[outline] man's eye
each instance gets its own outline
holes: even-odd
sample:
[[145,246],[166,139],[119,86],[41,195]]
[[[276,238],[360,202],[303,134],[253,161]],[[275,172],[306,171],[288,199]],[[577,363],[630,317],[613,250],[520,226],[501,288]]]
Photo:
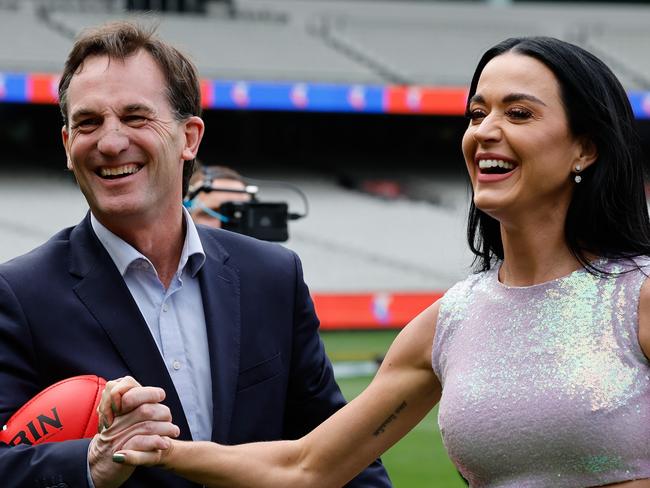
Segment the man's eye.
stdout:
[[90,128],[97,126],[100,122],[96,119],[85,119],[78,121],[75,126],[75,128],[87,129]]
[[126,123],[130,125],[136,125],[143,124],[146,122],[146,118],[144,116],[140,115],[131,115],[124,117],[125,124]]

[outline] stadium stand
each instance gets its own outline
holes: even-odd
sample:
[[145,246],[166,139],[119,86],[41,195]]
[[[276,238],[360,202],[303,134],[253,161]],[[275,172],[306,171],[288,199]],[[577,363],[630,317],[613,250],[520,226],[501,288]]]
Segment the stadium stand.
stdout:
[[[297,26],[276,20],[232,19],[217,17],[201,17],[194,15],[163,14],[148,18],[160,22],[160,33],[167,39],[192,54],[203,76],[224,79],[271,80],[315,80],[332,82],[346,80],[357,83],[377,83],[382,81],[371,70],[344,57]],[[55,12],[51,16],[52,21],[71,32],[77,33],[84,27],[123,17],[118,14]]]
[[648,89],[650,85],[650,58],[648,54],[648,33],[647,22],[645,26],[602,26],[592,31],[587,40],[587,47],[604,59],[613,67],[629,89]]
[[[192,53],[203,76],[222,79],[312,81],[369,84],[383,83],[464,86],[479,56],[486,48],[505,37],[521,35],[552,35],[597,51],[611,64],[628,89],[650,89],[650,62],[644,51],[648,43],[647,26],[650,22],[650,8],[642,5],[596,5],[525,3],[506,6],[464,1],[444,2],[341,0],[234,0],[227,10],[221,2],[209,2],[206,15],[166,13],[145,17],[160,22],[160,30],[163,35]],[[0,0],[0,71],[18,70],[57,71],[73,36],[86,26],[127,15],[124,9],[126,2],[118,0],[30,0]],[[39,38],[38,47],[32,42]]]
[[524,35],[550,35],[590,48],[601,47],[606,61],[612,64],[627,89],[649,89],[650,68],[644,51],[650,39],[646,27],[650,22],[650,7],[642,5],[616,4],[583,5],[567,3],[546,3],[540,2],[505,5],[462,1],[444,2],[393,1],[279,0],[271,2],[264,0],[237,0],[237,7],[242,13],[263,12],[277,16],[287,16],[294,22],[320,26],[320,31],[337,40],[337,45],[348,47],[347,52],[359,51],[359,59],[372,58],[371,64],[389,67],[390,72],[409,83],[420,84],[464,85],[481,53],[490,46],[506,37]]
[[[341,292],[387,290],[398,291],[443,289],[466,274],[471,258],[463,245],[466,193],[464,181],[448,181],[441,190],[446,194],[444,207],[405,199],[384,200],[340,188],[335,181],[326,178],[285,175],[282,179],[294,183],[306,193],[310,204],[310,216],[290,224],[290,238],[286,245],[299,253],[303,260],[307,279],[314,290],[325,292]],[[29,174],[23,175],[3,172],[0,178],[0,206],[3,210],[0,219],[3,237],[0,241],[0,261],[5,261],[36,246],[63,227],[73,225],[83,217],[87,206],[71,177]],[[263,186],[259,196],[265,201],[288,201],[292,210],[300,210],[302,203],[285,190]]]
[[71,40],[45,24],[37,11],[24,8],[18,9],[7,8],[0,11],[0,71],[18,71],[57,72],[61,69],[62,63],[71,45]]

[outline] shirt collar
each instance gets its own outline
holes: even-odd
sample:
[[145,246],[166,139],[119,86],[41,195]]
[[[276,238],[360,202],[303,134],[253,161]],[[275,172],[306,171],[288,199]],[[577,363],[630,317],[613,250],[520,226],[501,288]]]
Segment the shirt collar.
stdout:
[[[133,262],[140,260],[147,260],[153,266],[149,259],[128,243],[113,233],[97,220],[91,211],[91,224],[94,231],[100,241],[105,248],[112,259],[121,275],[124,276],[128,269]],[[206,259],[204,250],[201,243],[196,227],[192,220],[188,211],[183,207],[183,213],[186,224],[186,230],[184,242],[178,267],[178,273],[181,274],[187,264],[191,276],[195,277],[203,265]]]
[[195,277],[205,262],[206,256],[196,227],[187,209],[183,208],[183,213],[185,218],[187,231],[179,265],[179,270],[182,270],[185,266],[185,264],[189,262],[189,268],[191,276]]

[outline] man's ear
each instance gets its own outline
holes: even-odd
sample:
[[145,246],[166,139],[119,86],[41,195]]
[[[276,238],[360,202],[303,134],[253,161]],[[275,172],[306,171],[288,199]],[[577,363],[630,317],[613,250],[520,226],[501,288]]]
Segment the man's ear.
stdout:
[[197,116],[191,116],[184,122],[185,126],[185,145],[182,152],[182,159],[188,161],[196,158],[205,129],[203,120]]
[[67,163],[66,165],[68,170],[72,171],[73,170],[73,166],[72,161],[70,157],[69,146],[69,138],[70,136],[67,128],[64,124],[61,131],[62,135],[62,139],[67,159]]
[[575,161],[574,162],[574,167],[579,165],[581,168],[581,170],[584,170],[596,161],[598,157],[598,149],[592,139],[587,137],[581,137],[579,140],[579,151]]

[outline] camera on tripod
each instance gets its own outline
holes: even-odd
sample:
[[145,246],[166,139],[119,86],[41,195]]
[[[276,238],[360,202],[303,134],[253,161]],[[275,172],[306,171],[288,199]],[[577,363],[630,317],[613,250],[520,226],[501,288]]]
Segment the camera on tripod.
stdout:
[[[306,197],[300,189],[288,183],[283,182],[246,179],[246,181],[254,181],[274,186],[285,186],[298,193],[303,200],[305,207],[305,214],[290,213],[288,202],[262,202],[258,200],[257,195],[259,186],[242,183],[243,188],[236,188],[220,186],[213,180],[221,178],[208,171],[204,171],[204,177],[199,185],[190,187],[188,194],[184,201],[185,207],[191,210],[199,209],[204,213],[218,220],[221,228],[243,234],[263,240],[281,242],[287,241],[289,237],[288,228],[288,221],[298,219],[306,216],[308,211],[308,205]],[[248,196],[247,201],[233,198],[233,201],[226,201],[219,204],[218,208],[211,208],[205,205],[197,198],[200,193],[221,192]]]

